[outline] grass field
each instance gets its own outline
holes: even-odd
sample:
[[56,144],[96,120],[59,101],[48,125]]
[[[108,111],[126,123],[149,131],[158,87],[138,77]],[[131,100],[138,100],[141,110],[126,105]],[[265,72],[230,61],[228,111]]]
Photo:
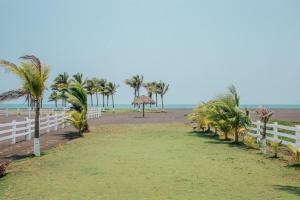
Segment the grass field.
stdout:
[[233,200],[250,199],[282,199],[291,200],[300,198],[300,169],[289,168],[279,161],[267,159],[253,151],[241,147],[233,147],[229,144],[212,138],[191,133],[189,128],[181,124],[144,124],[142,125],[106,125],[96,128],[84,138],[72,141],[49,151],[40,158],[31,158],[13,163],[9,169],[9,174],[0,180],[0,199],[105,199],[113,200],[128,199],[132,200],[153,199],[176,199],[180,200],[205,199],[229,199]]

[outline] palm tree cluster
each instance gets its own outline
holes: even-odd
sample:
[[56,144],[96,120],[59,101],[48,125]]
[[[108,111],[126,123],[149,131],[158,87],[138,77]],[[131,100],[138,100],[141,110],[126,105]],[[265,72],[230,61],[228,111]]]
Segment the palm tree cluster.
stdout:
[[198,123],[199,127],[203,129],[203,131],[206,127],[208,132],[212,128],[214,128],[216,133],[219,131],[224,135],[224,140],[229,140],[229,134],[234,134],[234,142],[239,142],[239,136],[245,132],[246,128],[251,122],[248,112],[241,109],[239,104],[240,98],[234,85],[229,87],[229,92],[225,94],[221,95],[207,103],[203,103],[198,106],[189,116],[191,120]]
[[[85,91],[90,97],[90,106],[100,106],[99,101],[99,95],[102,94],[102,108],[109,107],[109,97],[111,97],[111,103],[113,108],[115,107],[114,96],[119,86],[115,83],[109,82],[105,79],[96,78],[96,77],[89,79],[84,79],[83,74],[79,73],[74,74],[71,78],[65,71],[64,73],[60,74],[55,78],[53,83],[51,86],[52,92],[49,97],[49,101],[53,101],[57,107],[58,100],[62,100],[62,106],[67,106],[67,100],[68,96],[66,95],[68,88],[69,90],[69,85],[79,84],[83,87]],[[93,97],[96,97],[96,103],[94,103]],[[106,99],[106,104],[105,102]]]
[[[148,82],[144,83],[144,76],[142,75],[137,75],[125,80],[125,84],[132,88],[134,91],[133,101],[138,97],[140,96],[140,91],[143,86],[146,89],[148,97],[152,99],[153,99],[153,94],[155,94],[155,104],[157,108],[158,106],[158,96],[162,97],[161,98],[161,102],[162,110],[164,110],[164,96],[167,92],[169,88],[169,84],[167,84],[162,81],[156,81]],[[150,106],[151,108],[151,103]]]

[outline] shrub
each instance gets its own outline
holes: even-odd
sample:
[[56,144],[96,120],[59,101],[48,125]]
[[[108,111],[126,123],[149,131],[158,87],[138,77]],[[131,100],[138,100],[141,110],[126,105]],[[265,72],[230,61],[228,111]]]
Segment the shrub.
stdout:
[[256,139],[253,137],[249,136],[245,136],[244,139],[244,143],[248,146],[255,149],[259,149],[259,144],[256,143]]
[[287,146],[289,150],[293,155],[293,158],[296,163],[299,163],[300,161],[300,148],[295,147],[293,144],[290,144]]
[[6,172],[7,166],[8,168],[9,162],[8,161],[0,163],[0,178],[4,176]]
[[278,156],[277,157],[278,153],[279,147],[282,143],[282,141],[276,140],[270,142],[270,146],[274,153],[274,158],[277,158]]

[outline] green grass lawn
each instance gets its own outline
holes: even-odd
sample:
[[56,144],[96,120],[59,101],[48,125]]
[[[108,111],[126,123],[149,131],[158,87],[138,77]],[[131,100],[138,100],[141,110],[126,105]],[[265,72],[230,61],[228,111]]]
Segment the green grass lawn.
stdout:
[[174,199],[182,200],[201,199],[223,199],[239,200],[254,199],[282,199],[291,200],[300,198],[300,170],[295,168],[287,168],[282,162],[265,158],[254,151],[239,147],[233,147],[227,143],[221,142],[210,137],[202,136],[189,132],[190,128],[181,124],[145,124],[141,125],[107,125],[96,128],[84,138],[72,141],[49,151],[40,158],[31,158],[13,163],[9,169],[9,174],[0,180],[0,199],[49,199],[53,200],[60,199],[107,199],[111,200]]

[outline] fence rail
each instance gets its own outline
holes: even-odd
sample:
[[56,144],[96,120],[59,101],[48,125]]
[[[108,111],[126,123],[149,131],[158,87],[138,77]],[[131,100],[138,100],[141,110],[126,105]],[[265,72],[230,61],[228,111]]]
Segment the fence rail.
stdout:
[[[0,124],[0,141],[2,141],[11,140],[11,144],[15,144],[18,138],[21,137],[25,137],[26,140],[31,140],[32,136],[34,132],[34,119],[29,118],[31,117],[26,117],[24,121],[18,121],[14,120],[10,123],[6,123]],[[52,114],[47,114],[46,116],[40,117],[40,128],[39,126],[40,131],[44,131],[47,133],[49,133],[51,129],[56,131],[60,128],[65,128],[63,127],[70,125],[67,121],[68,116],[65,110],[64,110],[60,112],[55,112]],[[89,119],[98,118],[101,116],[101,110],[96,108],[94,109],[89,109],[87,114],[87,118]]]
[[[266,133],[267,135],[266,139],[270,141],[279,140],[283,142],[281,143],[285,145],[292,144],[296,146],[296,147],[300,148],[300,126],[296,125],[295,127],[280,125],[276,122],[271,124],[267,124],[267,129]],[[257,140],[259,140],[263,131],[263,123],[259,121],[257,121],[252,123],[252,126],[248,127],[248,129],[247,134],[253,137],[257,138]]]

